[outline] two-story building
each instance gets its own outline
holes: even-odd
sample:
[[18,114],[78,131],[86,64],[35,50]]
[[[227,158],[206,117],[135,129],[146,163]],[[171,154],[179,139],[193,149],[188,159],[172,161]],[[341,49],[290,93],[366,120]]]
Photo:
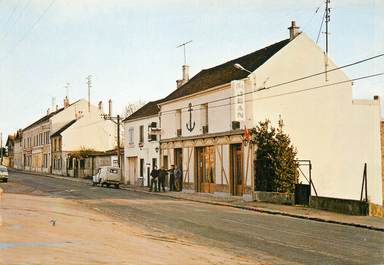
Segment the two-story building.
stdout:
[[13,167],[17,169],[22,169],[23,167],[23,147],[22,134],[22,130],[20,129],[16,131],[14,142],[14,148],[13,153],[14,151]]
[[6,144],[8,156],[8,166],[13,168],[14,166],[14,150],[16,134],[9,134],[7,138]]
[[[52,167],[52,173],[65,176],[80,177],[92,176],[94,169],[85,158],[96,152],[103,152],[117,148],[117,125],[109,119],[104,119],[104,114],[101,107],[96,107],[91,105],[89,111],[78,113],[69,121],[56,130],[50,135],[51,145]],[[107,116],[111,116],[110,112]]]
[[64,105],[62,108],[54,107],[48,110],[46,115],[31,124],[22,130],[23,160],[23,169],[30,171],[41,172],[47,173],[52,172],[52,163],[50,134],[52,134],[73,120],[87,112],[95,112],[95,114],[100,115],[101,113],[98,107],[88,104],[88,101],[81,99],[71,104],[69,102],[67,96],[64,100]]
[[[371,100],[352,100],[352,82],[312,40],[304,33],[300,33],[297,26],[292,22],[289,38],[228,62],[201,71],[160,102],[161,148],[161,164],[165,166],[172,164],[182,166],[183,170],[184,187],[200,192],[217,192],[235,195],[250,194],[257,188],[254,184],[254,146],[243,139],[244,128],[253,128],[261,121],[268,119],[276,127],[280,119],[284,124],[284,130],[290,137],[298,152],[297,159],[310,160],[312,164],[312,180],[318,196],[360,200],[363,166],[368,163],[368,198],[370,202],[382,205],[380,150],[380,102],[378,98]],[[303,177],[300,181],[306,181]]]
[[154,166],[159,166],[159,139],[160,135],[159,114],[159,109],[158,104],[161,103],[161,99],[157,101],[149,102],[131,115],[123,120],[124,128],[124,143],[125,171],[125,183],[129,183],[132,185],[144,186],[149,186],[150,180],[150,173]]

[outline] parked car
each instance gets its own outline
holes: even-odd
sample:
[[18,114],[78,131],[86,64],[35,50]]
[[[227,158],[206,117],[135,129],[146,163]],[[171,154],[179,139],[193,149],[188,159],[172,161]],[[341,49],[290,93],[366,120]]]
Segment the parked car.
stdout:
[[7,167],[3,166],[0,165],[0,180],[3,182],[7,182],[8,180],[8,172]]
[[109,187],[110,185],[114,185],[115,188],[119,188],[120,181],[121,177],[119,168],[110,166],[99,167],[97,174],[93,176],[93,185],[96,186],[96,185],[105,186]]

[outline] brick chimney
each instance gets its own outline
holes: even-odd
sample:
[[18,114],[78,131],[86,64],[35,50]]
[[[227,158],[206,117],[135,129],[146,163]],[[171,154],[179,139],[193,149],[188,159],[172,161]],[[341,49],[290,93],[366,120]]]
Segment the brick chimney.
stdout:
[[109,106],[109,110],[108,114],[111,118],[112,114],[112,101],[110,98],[108,102]]
[[100,100],[98,104],[98,108],[102,113],[103,111],[103,102],[101,101]]
[[180,87],[189,81],[189,66],[187,65],[183,65],[182,68],[182,73],[183,75],[181,80],[176,80],[177,86],[178,89]]
[[69,107],[70,103],[69,104],[69,100],[67,96],[65,96],[64,101],[64,108],[65,108]]
[[301,33],[298,26],[296,26],[296,21],[291,21],[291,26],[287,29],[289,29],[290,37],[290,41],[292,41],[295,37]]

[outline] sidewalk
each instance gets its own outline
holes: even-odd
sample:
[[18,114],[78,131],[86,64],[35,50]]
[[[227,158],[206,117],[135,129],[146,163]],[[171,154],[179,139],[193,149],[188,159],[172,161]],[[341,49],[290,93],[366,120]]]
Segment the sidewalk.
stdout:
[[[182,192],[149,192],[148,187],[139,187],[121,184],[120,188],[125,190],[145,193],[173,198],[177,199],[209,204],[236,208],[270,214],[282,215],[285,216],[322,222],[332,223],[369,229],[384,232],[384,218],[369,216],[357,216],[341,214],[327,211],[320,210],[302,206],[281,205],[277,204],[250,201],[244,201],[241,197],[227,196],[220,196],[208,193],[200,193],[192,192],[187,190]],[[91,183],[91,180],[53,175],[49,174],[44,174],[32,172],[25,172],[18,170],[11,170],[16,172],[37,175],[69,180],[78,182]]]
[[252,202],[245,201],[240,197],[225,197],[207,193],[198,193],[189,191],[177,192],[149,192],[147,187],[135,187],[127,185],[122,185],[121,188],[132,191],[154,194],[178,199],[210,204],[237,208],[269,214],[273,214],[287,216],[297,218],[317,221],[351,226],[369,229],[384,232],[384,218],[369,216],[357,216],[341,214],[332,212],[315,209],[303,206],[279,205],[280,204],[267,203],[251,201]]

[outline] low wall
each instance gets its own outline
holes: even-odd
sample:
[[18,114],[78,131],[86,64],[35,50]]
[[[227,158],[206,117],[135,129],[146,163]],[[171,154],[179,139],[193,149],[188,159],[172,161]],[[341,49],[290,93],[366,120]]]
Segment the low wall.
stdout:
[[382,206],[370,203],[369,206],[369,215],[372,216],[384,217],[384,207]]
[[269,192],[259,191],[255,191],[253,195],[253,200],[255,201],[272,203],[293,205],[295,201],[294,194],[292,193],[287,193]]
[[310,207],[318,209],[330,211],[340,213],[352,215],[369,215],[369,204],[365,202],[355,200],[339,199],[335,198],[323,197],[310,196],[309,205]]

